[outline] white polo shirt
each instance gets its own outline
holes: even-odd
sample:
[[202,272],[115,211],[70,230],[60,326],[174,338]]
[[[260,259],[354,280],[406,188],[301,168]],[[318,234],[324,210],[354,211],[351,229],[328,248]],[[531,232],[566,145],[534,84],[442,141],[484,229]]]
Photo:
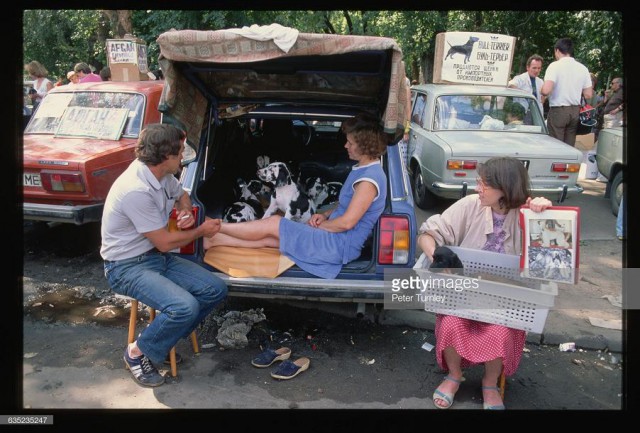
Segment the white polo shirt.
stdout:
[[591,78],[587,68],[572,57],[563,57],[558,60],[551,63],[546,70],[544,80],[554,81],[554,86],[549,98],[549,107],[572,106],[577,106],[581,105],[582,90],[592,86]]
[[159,181],[152,173],[147,165],[136,159],[130,165],[116,180],[109,191],[104,207],[101,228],[102,244],[100,252],[102,259],[112,261],[121,260],[137,256],[151,250],[155,246],[142,234],[165,227],[175,202],[185,193],[176,177],[172,175],[166,175]]

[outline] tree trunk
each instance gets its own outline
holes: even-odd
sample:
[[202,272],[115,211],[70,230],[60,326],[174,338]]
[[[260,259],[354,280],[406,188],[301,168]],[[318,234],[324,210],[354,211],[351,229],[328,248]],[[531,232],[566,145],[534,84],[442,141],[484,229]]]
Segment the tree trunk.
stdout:
[[132,14],[131,10],[101,10],[102,14],[107,18],[110,24],[110,28],[111,32],[115,38],[123,38],[127,34],[133,35],[132,19],[131,18]]

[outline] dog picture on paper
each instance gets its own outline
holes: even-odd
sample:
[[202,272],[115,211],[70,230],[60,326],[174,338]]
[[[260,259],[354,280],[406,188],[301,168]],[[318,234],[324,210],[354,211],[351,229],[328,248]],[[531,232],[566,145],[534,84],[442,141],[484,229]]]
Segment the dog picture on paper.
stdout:
[[530,278],[541,279],[574,284],[577,282],[577,274],[576,270],[579,266],[579,207],[561,207],[557,206],[549,208],[542,212],[534,212],[525,206],[520,209],[520,222],[522,231],[523,251],[521,263],[522,276]]

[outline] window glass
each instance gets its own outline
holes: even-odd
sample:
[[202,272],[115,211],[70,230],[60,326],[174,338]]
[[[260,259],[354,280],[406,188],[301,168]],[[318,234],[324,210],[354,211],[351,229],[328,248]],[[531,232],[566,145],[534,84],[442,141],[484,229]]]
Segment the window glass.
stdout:
[[55,134],[61,120],[68,107],[83,107],[104,109],[119,108],[124,108],[128,110],[127,118],[122,135],[131,138],[137,138],[141,130],[145,97],[141,94],[112,92],[75,92],[71,93],[51,93],[46,96],[38,107],[24,133],[49,134]]

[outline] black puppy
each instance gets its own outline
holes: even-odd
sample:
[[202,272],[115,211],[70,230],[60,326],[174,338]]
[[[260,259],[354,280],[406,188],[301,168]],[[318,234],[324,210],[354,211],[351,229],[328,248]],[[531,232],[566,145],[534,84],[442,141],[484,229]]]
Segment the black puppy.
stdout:
[[449,273],[453,273],[461,275],[463,274],[463,264],[457,255],[452,250],[445,246],[440,246],[435,249],[433,256],[433,261],[428,269],[438,273],[442,271]]
[[444,59],[445,61],[449,57],[453,58],[453,54],[459,53],[464,55],[464,65],[469,60],[473,49],[474,45],[480,38],[471,36],[467,42],[463,45],[453,45],[449,44],[450,48],[447,53]]

